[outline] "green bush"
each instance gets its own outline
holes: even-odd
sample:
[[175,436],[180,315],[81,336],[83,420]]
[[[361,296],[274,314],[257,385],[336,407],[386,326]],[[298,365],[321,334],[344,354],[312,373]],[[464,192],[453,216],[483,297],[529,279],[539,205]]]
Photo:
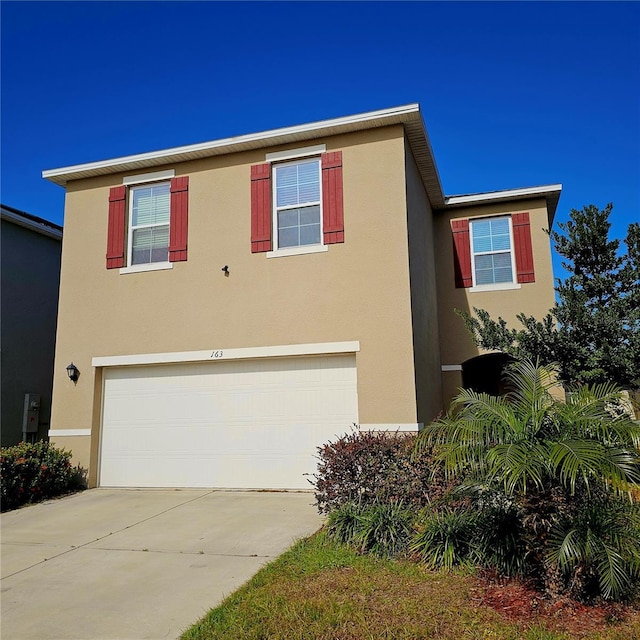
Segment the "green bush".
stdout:
[[80,469],[72,467],[70,460],[72,454],[62,449],[58,449],[43,441],[35,443],[20,443],[15,446],[0,449],[1,510],[7,511],[28,503],[32,503],[62,495],[81,488]]
[[[624,398],[619,388],[612,384],[586,385],[572,390],[563,402],[550,393],[556,381],[553,369],[524,361],[512,364],[506,375],[507,394],[499,398],[465,389],[454,399],[450,413],[424,428],[417,440],[417,447],[437,448],[436,460],[440,461],[447,476],[460,482],[458,496],[464,489],[467,508],[476,512],[478,523],[473,544],[479,563],[506,575],[526,575],[551,594],[564,593],[581,600],[626,600],[640,591],[640,507],[635,497],[640,486],[640,425],[625,411],[616,410]],[[438,523],[442,547],[464,536],[454,527],[455,521]],[[428,550],[436,544],[434,536],[425,529],[423,546]],[[446,524],[452,532],[444,538]]]
[[413,532],[414,514],[404,504],[397,502],[385,502],[370,504],[360,504],[352,502],[348,502],[334,509],[329,515],[327,522],[327,531],[330,538],[349,545],[362,554],[370,553],[377,556],[387,558],[395,557],[404,553],[407,549]]
[[417,525],[417,531],[410,543],[410,550],[423,562],[430,568],[435,569],[444,568],[449,570],[474,559],[474,538],[478,524],[478,516],[474,511],[461,509],[447,509],[431,510],[424,513]]
[[329,513],[341,506],[354,502],[361,505],[400,502],[418,509],[443,495],[446,490],[443,473],[433,475],[432,453],[428,448],[422,448],[418,454],[414,454],[415,436],[411,434],[355,431],[333,442],[318,448],[318,470],[314,477],[316,504],[320,513]]

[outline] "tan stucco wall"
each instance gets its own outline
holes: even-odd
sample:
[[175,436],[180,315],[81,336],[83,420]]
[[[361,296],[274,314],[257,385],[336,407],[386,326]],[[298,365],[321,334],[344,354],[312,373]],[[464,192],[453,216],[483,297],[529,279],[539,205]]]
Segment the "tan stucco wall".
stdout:
[[419,421],[426,424],[432,421],[442,409],[442,388],[441,384],[437,294],[435,261],[433,213],[429,202],[410,147],[406,143],[405,154],[407,207],[407,214],[409,229],[409,249],[410,279],[413,327],[414,355],[418,416]]
[[[268,259],[265,254],[250,253],[250,165],[265,161],[265,153],[284,149],[274,147],[146,170],[175,169],[177,175],[189,175],[189,259],[168,270],[121,275],[117,269],[105,269],[109,188],[122,183],[123,174],[78,181],[68,184],[54,386],[52,429],[98,429],[100,410],[100,383],[91,364],[92,357],[115,355],[359,340],[361,349],[357,356],[359,416],[360,423],[417,423],[405,194],[404,134],[401,125],[308,142],[298,146],[325,143],[328,151],[340,149],[343,153],[345,243],[329,246],[329,252]],[[72,360],[82,373],[76,386],[67,379],[65,367]],[[88,445],[78,446],[77,458],[87,466]],[[90,456],[93,474],[98,453],[95,436]],[[229,265],[230,277],[225,277],[220,268]]]
[[[543,199],[461,208],[445,212],[436,212],[436,259],[438,279],[438,307],[442,365],[460,365],[481,352],[474,344],[461,319],[453,310],[460,309],[471,313],[474,307],[487,310],[494,318],[503,317],[510,327],[521,327],[516,317],[520,312],[540,318],[554,305],[554,295],[550,240],[545,230],[549,227],[546,202]],[[450,220],[519,213],[529,211],[535,274],[535,282],[521,285],[519,289],[495,291],[470,292],[468,288],[455,288],[453,246]],[[443,372],[443,383],[445,387],[445,404],[452,398],[451,392],[461,381],[460,373],[456,372]]]

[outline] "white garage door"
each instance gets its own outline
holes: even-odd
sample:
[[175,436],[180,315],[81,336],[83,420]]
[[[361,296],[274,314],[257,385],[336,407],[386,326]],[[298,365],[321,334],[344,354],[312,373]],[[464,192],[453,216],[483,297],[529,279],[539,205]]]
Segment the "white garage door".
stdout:
[[108,368],[104,370],[103,412],[101,446],[100,485],[114,487],[218,487],[241,488],[312,488],[307,479],[316,469],[316,447],[346,432],[358,421],[355,355],[226,361],[155,366]]

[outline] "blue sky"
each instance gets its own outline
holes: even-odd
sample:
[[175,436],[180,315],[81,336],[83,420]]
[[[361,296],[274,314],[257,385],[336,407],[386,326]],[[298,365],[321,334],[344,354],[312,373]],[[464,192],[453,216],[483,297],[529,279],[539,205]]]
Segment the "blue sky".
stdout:
[[40,178],[42,170],[193,143],[416,102],[420,102],[446,195],[558,183],[564,186],[556,221],[567,220],[570,208],[614,202],[613,234],[622,238],[629,222],[640,219],[640,4],[633,2],[542,2],[538,3],[432,2],[223,3],[212,2],[1,2],[1,153],[2,203],[62,224],[65,190]]

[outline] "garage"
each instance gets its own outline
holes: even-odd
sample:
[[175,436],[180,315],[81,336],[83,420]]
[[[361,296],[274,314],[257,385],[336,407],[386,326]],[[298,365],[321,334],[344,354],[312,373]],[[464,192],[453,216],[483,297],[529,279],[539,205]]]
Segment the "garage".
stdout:
[[316,447],[348,431],[358,420],[355,355],[324,356],[215,361],[164,365],[104,367],[99,482],[103,487],[189,487],[310,489],[308,478],[316,469]]

